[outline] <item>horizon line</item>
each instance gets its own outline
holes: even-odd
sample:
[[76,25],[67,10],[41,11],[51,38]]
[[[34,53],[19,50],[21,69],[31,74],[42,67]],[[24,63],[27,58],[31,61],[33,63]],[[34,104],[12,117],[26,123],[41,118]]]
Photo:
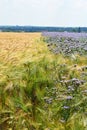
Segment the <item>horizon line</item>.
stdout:
[[87,26],[52,26],[40,25],[0,25],[1,26],[5,26],[3,27],[7,26],[11,27],[12,26],[17,27],[15,26],[23,27],[21,26],[28,27],[52,27],[56,28],[54,27],[59,28],[80,28],[78,27],[83,28],[87,28]]

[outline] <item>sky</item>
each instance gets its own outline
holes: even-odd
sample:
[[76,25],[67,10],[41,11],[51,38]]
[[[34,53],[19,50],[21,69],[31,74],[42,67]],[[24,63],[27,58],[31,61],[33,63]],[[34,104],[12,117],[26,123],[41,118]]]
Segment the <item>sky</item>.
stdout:
[[22,25],[39,26],[50,26],[73,27],[79,27],[77,26],[83,27],[87,27],[87,0],[0,0],[0,25]]

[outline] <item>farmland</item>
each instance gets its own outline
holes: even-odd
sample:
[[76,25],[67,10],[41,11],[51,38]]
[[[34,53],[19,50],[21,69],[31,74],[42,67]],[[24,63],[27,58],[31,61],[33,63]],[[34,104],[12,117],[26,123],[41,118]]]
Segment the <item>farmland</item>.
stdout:
[[9,33],[3,32],[5,33],[0,33],[0,130],[59,130],[87,130],[87,33],[82,34],[78,33],[69,33],[66,36],[65,33],[35,33]]

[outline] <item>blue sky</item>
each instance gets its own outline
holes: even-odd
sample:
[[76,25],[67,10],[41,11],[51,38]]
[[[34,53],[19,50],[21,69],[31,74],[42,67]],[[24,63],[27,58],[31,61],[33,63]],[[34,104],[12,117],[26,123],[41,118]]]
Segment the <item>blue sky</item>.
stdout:
[[0,0],[0,25],[26,25],[49,26],[75,26],[73,27],[80,26],[87,26],[87,0]]

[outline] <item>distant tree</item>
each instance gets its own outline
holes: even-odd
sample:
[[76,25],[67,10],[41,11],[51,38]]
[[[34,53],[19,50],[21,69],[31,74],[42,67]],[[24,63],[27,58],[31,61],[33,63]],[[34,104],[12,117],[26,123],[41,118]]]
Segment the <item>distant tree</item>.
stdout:
[[81,32],[81,28],[79,26],[78,30],[79,34]]
[[72,32],[77,32],[77,29],[76,28],[72,28]]

